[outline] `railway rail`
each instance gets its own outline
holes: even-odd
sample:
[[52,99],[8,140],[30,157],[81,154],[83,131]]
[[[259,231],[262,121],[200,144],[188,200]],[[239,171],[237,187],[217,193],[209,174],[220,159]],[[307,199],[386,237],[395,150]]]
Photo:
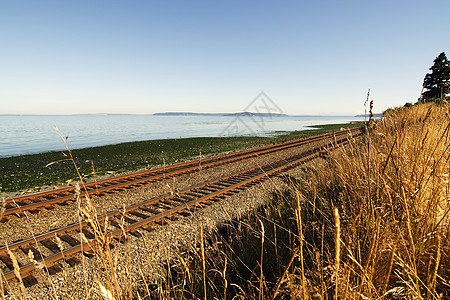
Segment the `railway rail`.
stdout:
[[[202,169],[211,168],[249,158],[304,145],[314,142],[325,140],[332,137],[338,137],[348,134],[348,131],[341,131],[333,133],[329,133],[316,136],[263,147],[256,148],[223,155],[216,156],[200,160],[190,161],[169,166],[152,169],[97,181],[88,182],[82,185],[81,196],[101,195],[153,182],[162,180],[166,178],[196,172]],[[0,217],[3,222],[13,215],[22,215],[24,211],[36,212],[45,207],[50,208],[55,205],[62,205],[74,200],[75,185],[66,187],[34,193],[10,198],[5,200],[4,211]],[[357,132],[359,129],[355,128],[349,131],[353,133]]]
[[[100,234],[109,241],[125,239],[128,233],[139,237],[144,230],[150,231],[167,220],[190,214],[196,210],[220,200],[274,176],[278,176],[284,172],[317,157],[325,150],[330,150],[341,145],[348,143],[351,138],[360,135],[360,131],[354,131],[351,136],[341,135],[325,145],[318,146],[242,170],[237,172],[188,187],[175,193],[168,193],[122,209],[113,211],[97,217],[95,221],[88,220],[73,224],[9,244],[0,248],[0,261],[1,279],[5,284],[12,280],[21,278],[26,286],[38,283],[32,273],[38,265],[43,266],[51,273],[59,271],[60,265],[64,262],[72,266],[80,262],[78,257],[81,253],[88,256],[93,255],[99,246],[99,228],[94,224],[109,224]],[[34,261],[30,260],[29,256],[34,257]]]

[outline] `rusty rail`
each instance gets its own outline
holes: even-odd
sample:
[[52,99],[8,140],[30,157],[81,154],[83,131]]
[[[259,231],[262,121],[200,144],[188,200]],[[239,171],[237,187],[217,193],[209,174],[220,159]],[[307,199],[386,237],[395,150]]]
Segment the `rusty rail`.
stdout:
[[[110,212],[95,219],[102,224],[107,221],[109,225],[107,231],[103,233],[109,238],[122,239],[124,232],[140,236],[139,230],[151,230],[152,226],[176,215],[185,215],[190,213],[203,205],[207,205],[225,198],[231,193],[236,193],[266,179],[279,174],[317,157],[325,150],[329,150],[346,143],[353,137],[359,136],[361,132],[356,132],[352,135],[336,138],[331,142],[323,146],[319,146],[245,169],[219,178],[214,179],[186,188],[175,193],[168,193],[128,207]],[[13,261],[8,253],[12,252],[18,258],[19,270],[25,284],[31,285],[37,282],[36,278],[32,276],[32,272],[36,269],[36,265],[28,259],[27,255],[31,250],[37,263],[45,265],[48,270],[59,269],[58,264],[63,261],[72,266],[80,262],[75,256],[79,253],[85,254],[94,252],[98,243],[91,223],[83,221],[44,233],[0,247],[1,277],[5,283],[16,278]],[[44,256],[40,250],[44,248],[53,254]]]
[[[213,157],[201,160],[201,166],[199,160],[191,161],[154,169],[129,174],[87,183],[83,184],[80,192],[80,196],[87,196],[98,195],[152,182],[163,180],[164,178],[177,176],[196,172],[201,169],[211,168],[245,159],[299,146],[318,141],[325,140],[333,136],[337,137],[348,134],[348,131],[341,131],[334,133],[328,133],[303,139],[285,142],[279,144],[266,146]],[[5,200],[5,209],[1,217],[4,221],[8,216],[15,215],[21,215],[25,211],[36,211],[45,207],[50,207],[56,204],[63,204],[74,200],[75,185],[66,187],[34,193],[10,198]],[[349,131],[353,133],[357,132],[359,129],[355,128]]]

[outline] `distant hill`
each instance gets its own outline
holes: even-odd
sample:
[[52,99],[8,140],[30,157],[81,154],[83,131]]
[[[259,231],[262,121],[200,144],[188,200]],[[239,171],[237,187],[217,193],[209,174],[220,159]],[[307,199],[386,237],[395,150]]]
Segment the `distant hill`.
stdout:
[[153,115],[168,116],[258,116],[262,117],[283,116],[288,116],[287,114],[269,113],[256,113],[248,112],[226,113],[204,113],[182,112],[165,112],[163,113],[156,113]]

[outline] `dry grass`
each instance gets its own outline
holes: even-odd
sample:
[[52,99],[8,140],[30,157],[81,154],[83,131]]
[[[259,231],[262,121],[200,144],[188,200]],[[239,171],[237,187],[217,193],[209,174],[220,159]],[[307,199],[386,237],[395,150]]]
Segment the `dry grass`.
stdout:
[[[449,255],[450,251],[449,227],[450,193],[449,177],[450,141],[450,123],[449,106],[422,105],[392,111],[370,129],[362,141],[330,155],[329,159],[320,166],[309,172],[304,179],[293,183],[293,195],[301,194],[303,233],[309,245],[306,255],[314,268],[310,270],[314,273],[327,271],[333,268],[334,277],[321,283],[316,273],[309,277],[313,286],[321,286],[321,298],[352,299],[393,299],[397,298],[424,299],[448,298],[450,267]],[[322,270],[316,266],[326,266]]]
[[[219,279],[214,271],[207,271],[209,278],[208,295],[210,299],[268,299],[449,299],[450,258],[449,217],[450,203],[449,166],[450,154],[450,123],[449,106],[438,106],[429,104],[391,111],[378,123],[372,124],[364,138],[340,151],[331,154],[320,164],[306,171],[300,178],[290,178],[290,189],[276,192],[268,206],[242,220],[232,221],[212,234],[207,269],[219,270],[228,262],[226,280]],[[193,278],[197,271],[195,253],[189,270]],[[193,283],[190,295],[199,295]],[[224,281],[228,282],[228,293],[223,293]]]
[[[313,168],[308,168],[297,178],[285,177],[290,188],[274,192],[265,207],[204,234],[201,228],[197,241],[182,253],[166,256],[166,261],[154,268],[155,274],[146,274],[142,271],[138,277],[130,275],[130,258],[111,250],[111,241],[106,234],[108,223],[99,223],[87,198],[80,210],[95,232],[97,243],[95,250],[99,262],[94,274],[95,281],[80,287],[78,293],[72,299],[332,299],[448,299],[450,287],[450,201],[449,165],[450,155],[450,113],[448,105],[425,104],[391,111],[380,122],[372,123],[364,138],[330,154]],[[59,299],[60,295],[56,292],[48,298]],[[25,298],[26,294],[18,292],[16,298]]]

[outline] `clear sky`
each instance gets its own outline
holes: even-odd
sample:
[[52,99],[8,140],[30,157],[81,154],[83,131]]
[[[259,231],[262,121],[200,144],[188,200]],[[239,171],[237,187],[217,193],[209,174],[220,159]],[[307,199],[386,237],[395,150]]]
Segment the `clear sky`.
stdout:
[[2,0],[0,4],[0,114],[140,113],[149,113],[170,111],[229,112],[242,111],[262,90],[287,114],[355,114],[364,112],[363,104],[369,87],[377,112],[418,99],[424,77],[437,55],[444,51],[450,59],[450,0],[332,1],[215,1],[177,0],[91,1],[16,1]]

